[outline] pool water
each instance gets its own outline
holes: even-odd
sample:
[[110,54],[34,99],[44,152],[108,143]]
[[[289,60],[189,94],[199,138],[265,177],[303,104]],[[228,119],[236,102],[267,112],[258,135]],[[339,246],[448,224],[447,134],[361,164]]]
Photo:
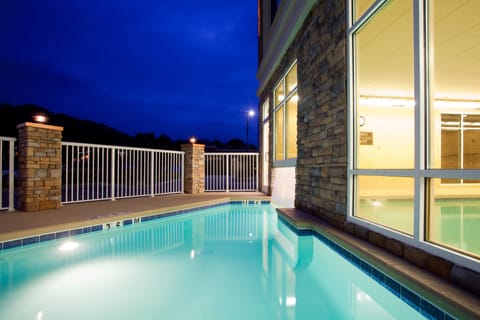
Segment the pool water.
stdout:
[[122,227],[115,230],[107,230],[5,250],[0,253],[0,319],[31,319],[42,320],[77,319],[263,319],[425,319],[421,314],[353,264],[346,260],[315,235],[299,236],[282,221],[270,205],[253,205],[227,204],[221,206]]

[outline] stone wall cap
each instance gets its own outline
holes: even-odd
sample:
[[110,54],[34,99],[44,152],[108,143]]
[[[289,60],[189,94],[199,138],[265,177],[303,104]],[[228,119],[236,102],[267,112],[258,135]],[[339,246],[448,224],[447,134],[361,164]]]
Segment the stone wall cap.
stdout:
[[15,127],[18,129],[24,127],[34,127],[38,128],[54,130],[63,131],[64,128],[59,126],[48,125],[39,123],[28,122],[24,122],[24,123],[19,124]]
[[199,144],[193,143],[195,144],[189,143],[187,144],[181,144],[181,147],[191,147],[189,146],[196,147],[205,147],[205,144]]

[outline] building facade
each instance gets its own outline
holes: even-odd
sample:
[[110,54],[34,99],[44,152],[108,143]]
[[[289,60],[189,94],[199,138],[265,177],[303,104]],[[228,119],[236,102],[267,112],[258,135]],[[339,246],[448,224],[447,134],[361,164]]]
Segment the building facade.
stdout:
[[475,292],[480,293],[480,37],[480,24],[474,15],[480,11],[479,1],[419,0],[305,0],[293,1],[259,0],[259,64],[258,69],[261,161],[262,165],[262,190],[272,194],[272,201],[280,206],[293,206],[320,217],[337,227],[386,249],[419,266]]

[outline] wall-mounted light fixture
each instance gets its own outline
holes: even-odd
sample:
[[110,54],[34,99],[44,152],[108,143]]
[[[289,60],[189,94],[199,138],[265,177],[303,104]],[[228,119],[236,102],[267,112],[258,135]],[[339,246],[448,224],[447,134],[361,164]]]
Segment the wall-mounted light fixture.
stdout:
[[439,108],[447,108],[466,109],[480,109],[480,101],[472,100],[458,100],[442,99],[438,99],[434,101],[434,107]]
[[390,97],[385,97],[365,96],[361,96],[359,100],[360,103],[372,106],[391,107],[414,107],[415,105],[415,100],[406,98]]
[[358,122],[360,127],[363,127],[365,125],[366,121],[364,117],[362,116],[360,116]]

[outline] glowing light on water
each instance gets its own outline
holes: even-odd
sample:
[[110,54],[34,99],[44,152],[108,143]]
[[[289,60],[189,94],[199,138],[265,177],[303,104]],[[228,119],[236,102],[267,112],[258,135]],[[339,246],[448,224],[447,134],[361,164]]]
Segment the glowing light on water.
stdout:
[[61,251],[69,251],[73,250],[79,246],[79,243],[71,241],[69,241],[64,243],[59,247],[60,252]]

